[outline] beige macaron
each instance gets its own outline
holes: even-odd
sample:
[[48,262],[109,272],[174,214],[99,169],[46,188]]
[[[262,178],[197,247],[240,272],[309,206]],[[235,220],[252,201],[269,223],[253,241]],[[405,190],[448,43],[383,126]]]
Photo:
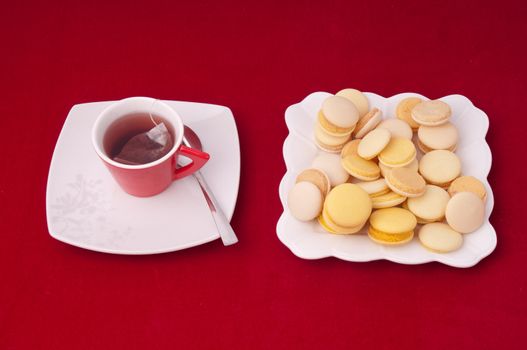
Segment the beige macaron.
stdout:
[[323,204],[323,195],[317,186],[310,182],[302,181],[295,184],[288,194],[287,203],[292,216],[301,221],[307,221],[312,220],[319,216],[322,210]]
[[423,101],[416,105],[412,110],[411,115],[414,121],[421,125],[432,126],[437,126],[446,123],[449,119],[451,115],[451,110],[450,106],[446,103],[442,101],[438,100],[431,100],[429,101]]
[[403,203],[407,198],[406,196],[402,196],[390,190],[388,192],[383,194],[374,196],[370,195],[372,202],[372,207],[375,209],[387,208],[396,206]]
[[453,181],[450,185],[448,189],[449,194],[452,196],[460,192],[473,192],[485,202],[487,197],[487,192],[484,185],[481,181],[476,178],[472,176],[460,176]]
[[[385,177],[387,176],[387,172],[394,168],[385,165],[381,163],[378,163],[382,176]],[[419,165],[417,158],[414,158],[414,160],[412,162],[405,166],[403,167],[411,169],[417,172],[418,170],[418,163]]]
[[405,138],[411,140],[413,136],[413,132],[412,129],[408,123],[400,119],[390,118],[391,119],[386,119],[377,125],[376,129],[382,128],[387,129],[391,134],[392,138]]
[[341,157],[337,154],[332,154],[322,153],[316,156],[312,162],[311,167],[322,171],[329,177],[331,188],[346,182],[349,178],[349,174],[345,171],[341,164]]
[[385,129],[375,129],[370,132],[364,136],[359,143],[357,151],[359,156],[365,159],[369,160],[374,158],[387,146],[390,141],[391,135],[389,131]]
[[479,196],[471,192],[459,192],[450,199],[446,207],[445,217],[448,224],[455,230],[462,233],[469,233],[478,229],[483,223],[485,215],[485,207],[484,203]]
[[359,114],[354,104],[344,97],[336,96],[330,96],[323,101],[321,110],[319,112],[317,121],[327,134],[338,136],[350,135],[354,129],[359,118]]
[[461,172],[461,162],[459,158],[455,153],[445,150],[434,150],[424,155],[419,162],[419,171],[428,183],[440,186],[440,187],[447,188],[453,180],[459,176]]
[[[412,163],[415,158],[417,153],[414,145],[412,141],[405,138],[392,138],[388,144],[381,152],[378,156],[379,162],[389,167],[404,167]],[[381,129],[375,129],[378,130],[383,130]]]
[[438,126],[420,126],[418,130],[418,138],[419,142],[418,145],[421,150],[426,153],[435,150],[446,150],[455,151],[458,139],[458,132],[454,124],[448,122]]
[[369,110],[369,103],[367,98],[361,91],[354,89],[350,88],[346,88],[336,93],[336,96],[340,96],[345,98],[352,102],[356,107],[359,113],[359,117],[364,116]]
[[406,204],[409,210],[418,218],[420,218],[427,222],[438,221],[444,219],[447,204],[450,199],[450,197],[446,190],[434,185],[426,185],[426,189],[423,195],[418,197],[408,198]]
[[396,108],[396,117],[408,123],[413,130],[417,130],[419,128],[420,124],[413,120],[411,113],[412,109],[418,104],[424,100],[418,97],[407,97],[399,102]]
[[386,183],[385,179],[381,178],[380,179],[372,181],[357,182],[356,185],[357,185],[363,189],[372,197],[384,194],[390,191]]
[[357,153],[359,142],[360,144],[360,139],[355,139],[346,143],[343,147],[341,151],[341,158],[345,158],[346,156],[357,155],[358,155],[358,151]]
[[335,136],[328,133],[317,123],[315,127],[315,142],[319,149],[329,153],[340,153],[343,147],[348,141],[350,139],[350,135],[339,136]]
[[324,197],[328,194],[331,188],[330,181],[327,175],[323,171],[314,168],[304,169],[301,173],[299,173],[296,179],[296,183],[303,182],[309,182],[314,184],[321,192]]
[[373,108],[373,109],[360,118],[353,132],[353,136],[356,138],[361,138],[365,136],[369,132],[373,130],[382,120],[382,112],[377,108]]
[[390,170],[385,178],[387,184],[390,189],[396,193],[402,196],[409,197],[416,197],[420,196],[424,194],[426,190],[426,183],[422,176],[420,175],[414,170],[407,168],[402,167]]
[[458,250],[463,245],[463,236],[446,224],[442,223],[429,223],[420,228],[418,235],[420,243],[427,249],[433,252],[440,253],[446,253]]

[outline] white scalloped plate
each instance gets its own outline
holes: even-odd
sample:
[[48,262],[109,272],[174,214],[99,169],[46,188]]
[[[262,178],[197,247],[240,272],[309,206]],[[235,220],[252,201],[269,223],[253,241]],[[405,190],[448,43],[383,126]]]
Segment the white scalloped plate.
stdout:
[[[452,95],[440,98],[451,106],[453,112],[451,120],[459,130],[460,138],[456,153],[462,159],[462,174],[475,176],[485,184],[487,190],[486,215],[484,224],[475,232],[464,235],[464,244],[460,250],[446,254],[437,254],[424,249],[415,238],[408,244],[396,247],[378,245],[372,242],[365,233],[365,229],[354,235],[336,235],[325,232],[316,221],[310,222],[300,222],[292,217],[287,207],[287,193],[294,183],[296,175],[302,170],[310,166],[314,157],[320,152],[314,143],[313,128],[317,112],[320,108],[322,101],[331,94],[324,92],[314,92],[299,103],[291,106],[286,110],[285,119],[290,133],[283,143],[283,154],[287,169],[279,187],[279,194],[284,210],[277,224],[277,236],[296,256],[307,259],[318,259],[332,256],[349,261],[361,262],[384,259],[403,264],[419,264],[435,261],[455,267],[472,267],[493,251],[497,243],[495,231],[489,221],[494,204],[494,197],[487,178],[492,162],[491,151],[485,139],[489,123],[487,115],[481,110],[475,107],[469,99],[461,95]],[[365,93],[371,106],[381,109],[384,117],[394,117],[397,104],[402,98],[416,96],[429,100],[424,96],[414,93],[403,93],[387,98],[371,93]]]

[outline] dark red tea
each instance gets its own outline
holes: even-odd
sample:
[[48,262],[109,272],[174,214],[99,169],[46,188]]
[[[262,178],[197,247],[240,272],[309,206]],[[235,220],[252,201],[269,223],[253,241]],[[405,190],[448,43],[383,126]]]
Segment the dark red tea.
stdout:
[[[172,149],[175,136],[172,126],[164,119],[156,115],[151,116],[147,113],[137,113],[123,116],[112,123],[107,130],[104,136],[103,145],[105,153],[112,159],[123,164],[136,165],[149,163],[161,158],[165,155]],[[162,142],[151,138],[152,132],[148,132],[157,127],[156,131],[166,128],[169,134],[162,138]]]

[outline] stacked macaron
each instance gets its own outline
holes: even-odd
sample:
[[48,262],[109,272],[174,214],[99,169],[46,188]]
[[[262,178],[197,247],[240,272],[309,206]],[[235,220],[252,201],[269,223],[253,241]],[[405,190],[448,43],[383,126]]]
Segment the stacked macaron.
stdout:
[[369,220],[367,233],[373,242],[389,245],[401,245],[412,241],[416,229],[421,245],[434,252],[445,253],[461,248],[463,241],[463,234],[473,232],[482,225],[485,215],[486,189],[482,182],[471,176],[462,176],[461,161],[455,152],[458,141],[458,130],[450,121],[452,111],[448,104],[440,100],[426,101],[418,97],[409,97],[401,100],[395,109],[396,117],[383,119],[382,111],[376,107],[371,107],[367,97],[356,89],[344,89],[323,101],[315,125],[315,143],[323,151],[315,157],[310,167],[299,174],[288,198],[289,207],[292,215],[299,220],[317,220],[326,231],[337,234],[351,234],[359,232]]

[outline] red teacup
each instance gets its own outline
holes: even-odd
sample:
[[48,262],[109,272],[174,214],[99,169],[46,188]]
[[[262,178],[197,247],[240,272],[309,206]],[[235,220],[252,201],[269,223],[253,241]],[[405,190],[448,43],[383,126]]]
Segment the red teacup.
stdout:
[[[169,106],[161,101],[145,97],[130,97],[114,103],[101,112],[92,128],[92,142],[95,150],[122,189],[129,194],[140,197],[146,197],[156,195],[163,191],[175,180],[192,174],[200,169],[209,159],[209,154],[182,145],[184,126],[178,113]],[[112,123],[124,116],[137,113],[151,113],[161,117],[167,122],[174,133],[174,139],[173,146],[168,153],[159,159],[149,163],[137,165],[129,165],[112,160],[106,152],[103,144],[105,134]],[[177,160],[180,155],[191,159],[191,163],[180,168],[176,168]]]

